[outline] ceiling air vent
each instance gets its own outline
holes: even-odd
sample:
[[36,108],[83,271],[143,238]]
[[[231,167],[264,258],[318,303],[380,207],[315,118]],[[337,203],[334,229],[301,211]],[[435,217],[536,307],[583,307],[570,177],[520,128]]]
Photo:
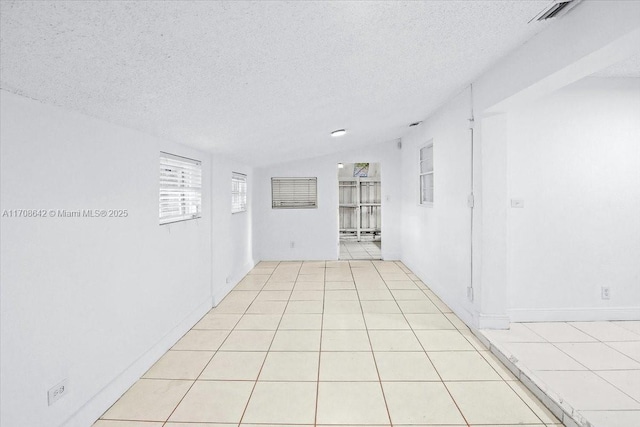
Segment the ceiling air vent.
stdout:
[[532,19],[528,22],[538,21],[542,21],[553,18],[559,17],[567,13],[571,9],[575,7],[581,0],[553,0],[545,9],[540,12]]

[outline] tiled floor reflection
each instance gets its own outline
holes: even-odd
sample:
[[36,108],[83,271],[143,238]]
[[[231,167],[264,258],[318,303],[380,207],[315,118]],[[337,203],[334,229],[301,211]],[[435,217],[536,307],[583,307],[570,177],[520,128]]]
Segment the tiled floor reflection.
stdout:
[[366,261],[332,261],[328,262],[261,262],[236,287],[219,306],[213,309],[164,356],[96,422],[95,427],[222,427],[226,425],[371,426],[412,425],[447,426],[547,426],[560,424],[491,353],[487,351],[456,316],[400,262]]

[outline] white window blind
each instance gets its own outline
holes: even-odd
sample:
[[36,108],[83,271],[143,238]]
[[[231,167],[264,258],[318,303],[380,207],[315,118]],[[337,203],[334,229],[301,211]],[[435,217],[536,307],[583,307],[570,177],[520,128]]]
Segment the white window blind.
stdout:
[[201,210],[202,200],[201,196],[202,182],[202,170],[200,161],[161,152],[160,157],[159,190],[159,221],[161,225],[174,222],[197,218],[201,217]]
[[232,213],[236,213],[246,211],[247,197],[247,179],[246,175],[240,173],[232,172]]
[[317,208],[317,177],[305,178],[288,178],[272,178],[272,208],[277,209],[296,209]]
[[420,188],[420,204],[428,206],[433,204],[434,200],[434,166],[433,145],[432,141],[420,149],[419,158],[419,168],[420,172],[419,176]]

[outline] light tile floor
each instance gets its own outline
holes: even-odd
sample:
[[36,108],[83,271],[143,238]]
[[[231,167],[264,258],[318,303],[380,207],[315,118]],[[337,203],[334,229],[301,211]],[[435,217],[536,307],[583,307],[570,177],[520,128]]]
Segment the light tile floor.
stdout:
[[381,241],[362,241],[360,242],[356,241],[340,240],[340,260],[381,260]]
[[333,426],[380,426],[403,425],[458,426],[540,426],[559,425],[559,421],[490,353],[461,321],[414,275],[401,263],[377,261],[330,261],[326,262],[260,262],[220,304],[206,315],[95,423],[94,427],[212,427],[262,425]]
[[579,425],[601,427],[623,427],[640,426],[640,322],[636,321],[616,322],[564,322],[512,323],[510,329],[505,331],[487,330],[481,331],[499,351],[532,380],[537,386],[570,415]]

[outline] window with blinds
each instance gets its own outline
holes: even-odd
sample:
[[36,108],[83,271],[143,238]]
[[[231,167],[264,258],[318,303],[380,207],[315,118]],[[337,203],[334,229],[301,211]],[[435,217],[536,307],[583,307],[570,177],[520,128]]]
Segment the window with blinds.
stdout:
[[420,204],[426,206],[432,206],[434,201],[434,166],[433,145],[432,141],[420,149],[419,159]]
[[159,188],[159,224],[164,224],[197,218],[201,218],[202,200],[202,169],[200,161],[161,152],[160,157]]
[[272,190],[272,209],[300,209],[317,208],[317,177],[305,178],[290,178],[271,178]]
[[232,198],[232,213],[242,212],[246,211],[247,199],[247,178],[245,174],[237,173],[232,171],[232,186],[231,190]]

